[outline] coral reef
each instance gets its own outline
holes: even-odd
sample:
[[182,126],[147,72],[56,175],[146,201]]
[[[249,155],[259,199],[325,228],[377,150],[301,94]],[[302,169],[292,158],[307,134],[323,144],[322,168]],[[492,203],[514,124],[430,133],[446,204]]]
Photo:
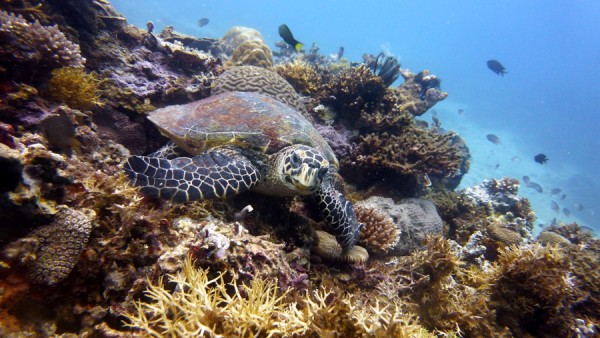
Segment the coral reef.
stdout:
[[316,94],[320,88],[321,82],[321,76],[310,64],[299,59],[297,59],[292,62],[278,65],[274,70],[289,83],[299,94],[308,96]]
[[217,78],[212,89],[212,95],[218,94],[231,91],[252,92],[256,92],[273,97],[279,101],[285,103],[299,111],[305,114],[306,110],[300,98],[289,83],[275,72],[258,67],[250,66],[231,67]]
[[391,170],[400,174],[432,174],[442,176],[450,176],[458,172],[462,161],[460,153],[452,144],[454,133],[438,134],[428,129],[423,129],[412,126],[399,135],[392,135],[385,132],[381,134],[373,133],[362,136],[353,151],[350,158],[345,161],[348,165],[353,165],[363,169],[370,168],[378,170]]
[[[38,75],[34,71],[47,71],[53,68],[64,66],[75,67],[82,67],[86,61],[81,55],[79,46],[68,39],[57,26],[44,26],[38,21],[29,22],[21,16],[0,9],[0,65],[9,70],[9,77],[14,78],[29,78],[24,75]],[[16,64],[21,64],[23,67],[12,67]],[[20,71],[27,74],[19,74]]]

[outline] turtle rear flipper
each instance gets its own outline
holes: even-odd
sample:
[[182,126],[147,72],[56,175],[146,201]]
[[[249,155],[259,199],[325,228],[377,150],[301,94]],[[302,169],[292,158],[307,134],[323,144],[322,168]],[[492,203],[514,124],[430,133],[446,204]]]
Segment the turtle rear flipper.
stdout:
[[180,157],[171,160],[145,156],[131,156],[123,167],[134,185],[141,187],[142,193],[152,196],[179,202],[216,198],[226,198],[247,191],[260,181],[260,174],[250,162],[239,158],[233,158],[218,151],[208,151],[192,158]]

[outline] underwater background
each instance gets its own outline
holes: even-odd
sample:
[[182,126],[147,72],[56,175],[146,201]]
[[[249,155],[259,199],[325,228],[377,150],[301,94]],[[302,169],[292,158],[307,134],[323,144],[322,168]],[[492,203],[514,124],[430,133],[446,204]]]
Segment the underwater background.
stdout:
[[[465,140],[473,157],[469,171],[462,180],[460,189],[478,184],[485,178],[513,177],[520,180],[524,176],[541,185],[543,193],[522,186],[519,193],[529,199],[537,217],[536,224],[550,224],[554,220],[565,223],[574,222],[600,232],[599,212],[600,170],[600,43],[600,4],[595,1],[444,1],[379,1],[375,2],[322,0],[294,1],[148,1],[116,0],[111,3],[134,25],[145,29],[146,22],[153,21],[158,32],[168,25],[185,34],[218,38],[234,25],[251,27],[261,32],[267,44],[273,49],[280,39],[276,28],[284,23],[290,27],[296,39],[304,43],[306,51],[315,42],[323,54],[337,54],[340,46],[344,47],[344,58],[361,63],[363,53],[377,54],[382,51],[399,59],[402,67],[415,71],[428,69],[442,79],[441,88],[450,95],[432,109],[436,111],[444,129],[457,131]],[[485,62],[490,59],[498,59],[509,72],[502,78],[487,69]],[[532,158],[539,153],[547,154],[549,161],[544,165],[537,164]],[[486,139],[487,134],[496,134],[502,142],[496,145]],[[200,18],[209,18],[209,23],[201,28],[198,24]],[[552,199],[560,206],[558,212],[551,209]],[[560,193],[552,195],[551,189],[562,189]],[[565,215],[563,208],[571,210],[569,216]],[[422,119],[430,120],[430,111]],[[457,113],[460,108],[465,112],[462,116]]]

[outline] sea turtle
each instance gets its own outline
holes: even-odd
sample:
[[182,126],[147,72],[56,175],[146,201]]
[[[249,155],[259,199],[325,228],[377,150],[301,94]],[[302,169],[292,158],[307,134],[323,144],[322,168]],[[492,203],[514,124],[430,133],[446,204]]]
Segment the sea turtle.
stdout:
[[[367,255],[365,250],[355,245],[362,225],[357,221],[352,204],[335,188],[338,184],[338,161],[329,145],[307,119],[291,107],[263,94],[247,92],[226,92],[187,104],[170,106],[153,111],[147,117],[176,145],[192,157],[175,157],[167,155],[173,147],[160,150],[148,156],[133,156],[128,159],[124,168],[134,185],[141,187],[144,194],[180,202],[212,198],[226,198],[250,190],[272,196],[314,195],[322,214],[331,228],[348,259],[353,255]],[[354,249],[365,252],[358,253]]]

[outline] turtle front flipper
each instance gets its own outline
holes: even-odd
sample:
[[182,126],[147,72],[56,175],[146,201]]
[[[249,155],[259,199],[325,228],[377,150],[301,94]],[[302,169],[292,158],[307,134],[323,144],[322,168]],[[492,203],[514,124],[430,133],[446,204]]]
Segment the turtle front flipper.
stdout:
[[331,228],[338,242],[345,252],[349,252],[355,245],[358,239],[360,230],[362,225],[357,219],[352,203],[347,200],[342,193],[335,189],[335,174],[331,173],[324,178],[320,187],[315,193],[319,207],[328,224]]
[[243,158],[234,158],[226,154],[215,151],[208,151],[192,158],[180,157],[172,160],[145,156],[132,156],[126,162],[124,169],[135,186],[140,186],[143,194],[179,202],[184,202],[202,199],[225,198],[247,191],[261,180],[259,171],[248,161]]

